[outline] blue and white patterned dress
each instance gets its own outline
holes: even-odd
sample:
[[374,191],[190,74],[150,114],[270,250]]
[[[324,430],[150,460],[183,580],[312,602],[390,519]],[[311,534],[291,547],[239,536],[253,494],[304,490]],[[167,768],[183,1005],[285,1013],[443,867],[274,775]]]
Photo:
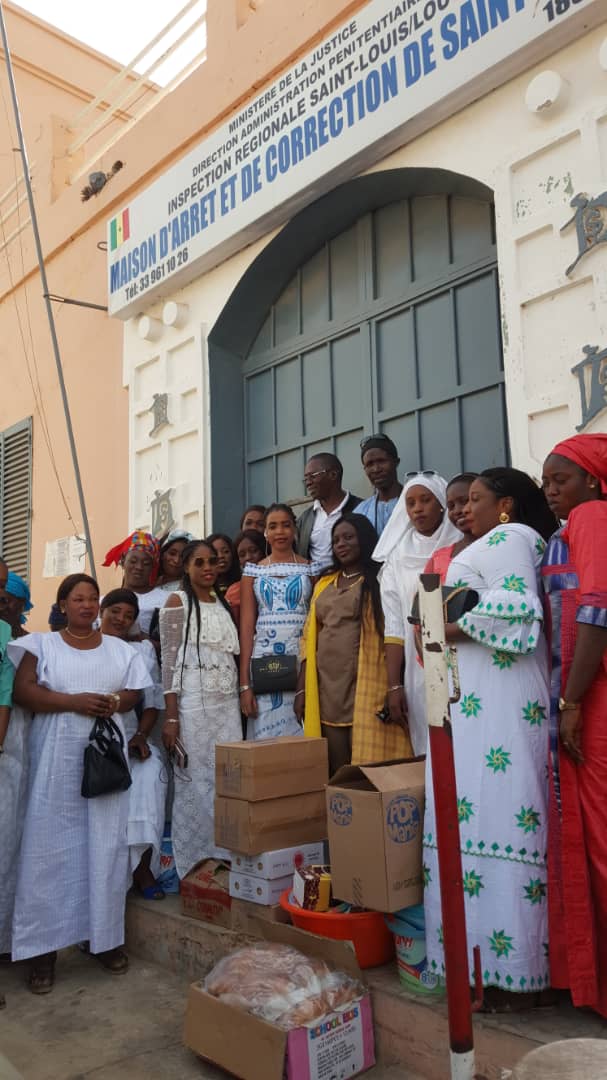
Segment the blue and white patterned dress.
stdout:
[[[254,591],[258,612],[252,658],[274,655],[299,655],[301,637],[308,612],[313,586],[312,579],[319,575],[319,569],[315,564],[291,563],[264,565],[246,564],[242,576],[254,577]],[[247,720],[247,739],[254,740],[286,735],[301,735],[303,731],[294,714],[294,692],[280,692],[274,694],[257,696],[258,716]]]

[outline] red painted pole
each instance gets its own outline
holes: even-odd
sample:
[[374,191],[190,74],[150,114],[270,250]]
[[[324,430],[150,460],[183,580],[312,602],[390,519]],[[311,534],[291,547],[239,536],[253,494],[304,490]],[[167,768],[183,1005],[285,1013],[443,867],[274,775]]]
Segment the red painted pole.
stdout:
[[[473,1080],[475,1075],[471,999],[456,782],[451,722],[449,708],[450,696],[448,671],[445,650],[445,634],[440,577],[428,574],[420,576],[420,609],[422,617],[421,633],[426,689],[426,700],[433,783],[440,887],[451,1058],[451,1075],[454,1080]],[[476,1009],[482,1001],[482,986],[479,951],[475,949],[475,967]],[[457,687],[459,681],[455,672],[454,683]]]
[[442,917],[451,1051],[460,1054],[473,1050],[472,1015],[463,885],[454,760],[450,723],[439,727],[430,725],[429,738],[432,766]]

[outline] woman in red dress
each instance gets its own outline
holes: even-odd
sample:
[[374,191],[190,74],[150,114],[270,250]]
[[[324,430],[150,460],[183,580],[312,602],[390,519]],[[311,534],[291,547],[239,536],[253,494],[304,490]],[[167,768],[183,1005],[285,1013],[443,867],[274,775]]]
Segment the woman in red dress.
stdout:
[[550,972],[552,987],[569,988],[575,1006],[589,1006],[607,1018],[607,654],[607,435],[577,435],[556,445],[544,464],[543,485],[550,508],[565,523],[551,538],[544,557],[542,571],[547,603],[546,621],[552,655],[551,712],[551,793],[548,871]]

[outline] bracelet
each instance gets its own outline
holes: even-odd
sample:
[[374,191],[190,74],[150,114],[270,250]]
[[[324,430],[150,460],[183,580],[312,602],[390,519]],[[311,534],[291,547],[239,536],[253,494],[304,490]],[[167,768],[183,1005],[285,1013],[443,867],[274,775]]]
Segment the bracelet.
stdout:
[[302,694],[304,694],[306,693],[305,689],[301,689],[296,691],[294,697],[296,697]]
[[166,718],[164,722],[166,723],[173,724],[179,724],[180,722],[178,719],[174,718]]
[[113,701],[115,705],[115,710],[117,713],[120,709],[121,703],[120,694],[114,693],[109,695]]
[[251,685],[245,684],[247,685],[243,685],[239,686],[239,694],[241,694],[252,689]]
[[134,737],[139,736],[145,738],[143,739],[147,739],[147,734],[141,730],[137,730]]
[[403,684],[398,684],[391,687],[389,687],[387,693],[389,694],[397,690],[405,689]]

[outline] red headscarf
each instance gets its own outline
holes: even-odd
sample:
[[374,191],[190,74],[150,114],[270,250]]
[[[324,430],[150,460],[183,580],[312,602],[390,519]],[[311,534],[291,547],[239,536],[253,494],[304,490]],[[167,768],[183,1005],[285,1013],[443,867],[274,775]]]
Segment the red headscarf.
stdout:
[[602,492],[607,495],[607,434],[578,434],[557,444],[550,453],[561,456],[573,462],[600,481]]
[[155,585],[160,562],[160,546],[158,540],[151,534],[141,530],[137,530],[116,546],[108,551],[103,562],[103,566],[119,565],[130,550],[144,551],[151,555],[153,562],[153,567],[150,579],[150,584]]

